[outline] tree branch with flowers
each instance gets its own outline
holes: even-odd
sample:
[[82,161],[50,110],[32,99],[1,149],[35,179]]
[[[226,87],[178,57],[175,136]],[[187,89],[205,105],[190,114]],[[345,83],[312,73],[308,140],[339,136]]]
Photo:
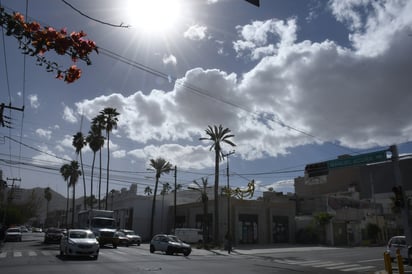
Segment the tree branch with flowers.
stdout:
[[[89,56],[92,52],[98,53],[98,49],[94,41],[86,39],[86,35],[83,31],[77,32],[71,32],[69,35],[64,27],[59,31],[51,27],[41,27],[39,23],[35,22],[29,22],[25,21],[24,16],[16,11],[9,15],[0,5],[0,25],[5,31],[5,35],[15,37],[18,41],[23,54],[29,55],[36,58],[36,64],[40,66],[45,66],[47,71],[56,73],[56,78],[61,79],[68,83],[73,83],[81,77],[82,71],[76,64],[77,60],[82,60],[88,65],[92,65]],[[66,69],[62,69],[57,62],[53,62],[46,58],[45,52],[53,51],[59,55],[69,55],[73,64]]]

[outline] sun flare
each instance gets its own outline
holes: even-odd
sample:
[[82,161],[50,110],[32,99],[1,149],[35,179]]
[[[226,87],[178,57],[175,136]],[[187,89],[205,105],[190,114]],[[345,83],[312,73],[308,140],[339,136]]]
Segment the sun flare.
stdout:
[[173,29],[178,22],[181,15],[181,4],[179,0],[128,0],[126,6],[126,16],[125,20],[127,24],[130,24],[132,28],[136,28],[143,32],[151,34],[165,33]]

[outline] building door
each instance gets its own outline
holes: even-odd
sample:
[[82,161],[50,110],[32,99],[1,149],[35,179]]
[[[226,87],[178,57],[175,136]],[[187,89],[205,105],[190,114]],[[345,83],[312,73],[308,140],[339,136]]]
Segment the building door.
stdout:
[[272,239],[273,243],[288,243],[289,241],[289,228],[288,224],[290,219],[286,216],[272,216]]
[[239,215],[238,224],[238,239],[239,243],[247,244],[251,244],[259,242],[258,241],[258,215],[246,214],[241,214]]

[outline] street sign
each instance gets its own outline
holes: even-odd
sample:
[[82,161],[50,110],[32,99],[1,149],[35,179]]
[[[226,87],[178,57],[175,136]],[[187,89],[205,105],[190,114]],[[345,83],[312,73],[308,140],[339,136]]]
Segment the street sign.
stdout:
[[328,168],[331,169],[345,167],[350,166],[361,165],[371,163],[379,162],[387,160],[387,150],[384,150],[380,151],[353,156],[351,156],[346,158],[338,159],[327,161]]

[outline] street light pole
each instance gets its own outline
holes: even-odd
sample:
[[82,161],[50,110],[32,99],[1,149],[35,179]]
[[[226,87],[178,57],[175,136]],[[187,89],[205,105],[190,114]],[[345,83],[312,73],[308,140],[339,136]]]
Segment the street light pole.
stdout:
[[222,156],[227,158],[227,202],[227,234],[226,234],[228,246],[227,245],[228,253],[230,254],[232,247],[231,224],[230,226],[230,200],[231,192],[230,194],[229,173],[229,156],[235,153],[234,149],[233,151],[226,153],[228,154],[223,154]]
[[175,233],[176,228],[176,224],[177,208],[176,209],[177,205],[177,167],[175,164],[174,171],[174,220],[173,224],[174,232]]

